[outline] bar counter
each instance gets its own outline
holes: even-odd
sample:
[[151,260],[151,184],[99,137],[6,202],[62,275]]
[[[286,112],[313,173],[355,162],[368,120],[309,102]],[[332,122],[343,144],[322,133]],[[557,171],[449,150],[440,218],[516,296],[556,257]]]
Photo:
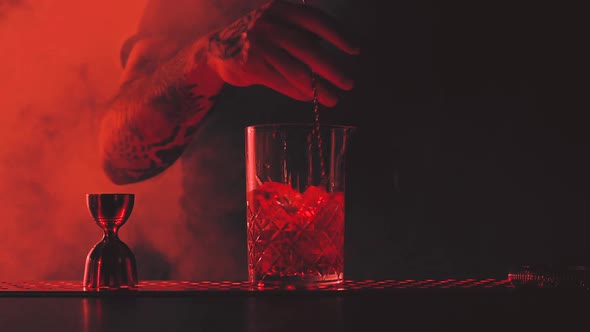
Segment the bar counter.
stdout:
[[453,331],[461,330],[480,331],[570,331],[587,329],[590,304],[590,292],[577,289],[573,290],[514,287],[509,280],[485,279],[441,280],[380,280],[346,281],[339,288],[329,287],[306,290],[252,290],[246,282],[141,281],[136,291],[111,292],[84,292],[79,281],[0,282],[0,331],[239,331],[255,332],[260,331]]

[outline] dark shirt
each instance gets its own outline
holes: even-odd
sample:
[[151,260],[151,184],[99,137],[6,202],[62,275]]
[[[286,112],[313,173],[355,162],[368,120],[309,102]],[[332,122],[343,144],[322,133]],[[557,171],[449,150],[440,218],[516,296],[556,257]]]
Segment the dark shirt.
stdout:
[[[356,71],[356,89],[344,95],[335,110],[322,110],[321,121],[356,125],[358,129],[348,150],[345,273],[346,278],[388,278],[505,277],[511,268],[520,264],[567,262],[574,264],[587,263],[590,254],[586,205],[589,198],[590,139],[583,115],[588,109],[581,83],[580,29],[567,27],[582,21],[559,16],[558,12],[535,3],[486,4],[470,2],[461,4],[424,1],[339,1],[339,11],[361,38],[362,53],[354,64]],[[194,256],[193,279],[246,279],[246,263],[244,151],[244,126],[254,123],[304,121],[311,120],[311,105],[293,101],[263,87],[238,88],[226,87],[213,110],[206,118],[181,160],[184,178],[183,209],[195,241],[187,245],[187,255]]]

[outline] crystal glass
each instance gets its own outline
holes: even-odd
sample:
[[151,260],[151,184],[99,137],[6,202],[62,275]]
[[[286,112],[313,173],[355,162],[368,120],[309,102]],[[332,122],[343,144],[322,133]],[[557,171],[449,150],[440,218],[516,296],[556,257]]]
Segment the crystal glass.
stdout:
[[89,252],[86,259],[84,272],[83,287],[84,291],[99,291],[132,290],[136,289],[138,280],[135,256],[128,246],[118,237],[118,232],[128,219],[134,207],[135,195],[124,193],[106,193],[102,194],[86,194],[86,200],[88,209],[93,219],[103,231],[103,238]]
[[247,234],[249,280],[255,288],[262,289],[269,286],[284,288],[311,288],[323,285],[332,285],[342,283],[344,276],[345,163],[350,136],[355,130],[353,126],[304,124],[273,124],[247,126],[246,131],[246,152]]

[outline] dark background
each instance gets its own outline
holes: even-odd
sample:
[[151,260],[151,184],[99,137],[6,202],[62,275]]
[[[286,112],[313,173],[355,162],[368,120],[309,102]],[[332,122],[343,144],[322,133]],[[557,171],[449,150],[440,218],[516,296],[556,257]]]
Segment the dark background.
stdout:
[[504,277],[517,265],[541,263],[586,264],[589,257],[588,225],[589,139],[585,114],[588,110],[587,87],[582,50],[587,38],[580,9],[560,4],[543,5],[538,2],[492,2],[364,1],[363,5],[367,20],[358,29],[363,49],[357,63],[357,83],[353,93],[345,95],[337,111],[324,111],[322,121],[350,123],[359,126],[349,151],[347,185],[346,278],[383,278]]
[[[586,12],[569,4],[526,1],[438,1],[416,0],[383,1],[311,0],[308,4],[331,7],[360,40],[362,52],[350,67],[355,70],[356,86],[334,110],[322,109],[321,122],[352,124],[358,126],[349,150],[347,185],[346,279],[391,278],[504,277],[515,265],[541,263],[589,264],[587,208],[589,176],[588,93]],[[61,1],[38,7],[30,1],[0,1],[2,74],[3,140],[0,144],[0,194],[7,236],[0,246],[2,279],[80,279],[85,256],[100,230],[91,222],[82,197],[90,191],[126,190],[142,198],[122,235],[138,257],[141,279],[169,278],[178,267],[189,266],[182,278],[206,279],[213,263],[222,271],[225,256],[209,246],[202,252],[189,232],[212,222],[191,226],[170,216],[169,211],[178,211],[178,189],[196,190],[190,205],[215,210],[208,185],[218,185],[216,177],[202,171],[223,176],[227,192],[241,194],[233,202],[238,208],[217,246],[235,243],[237,255],[235,279],[245,280],[244,173],[237,173],[234,184],[224,177],[232,172],[243,172],[242,147],[244,125],[264,121],[278,121],[295,113],[308,122],[312,113],[309,103],[297,103],[261,87],[227,89],[209,129],[200,133],[205,142],[223,141],[228,147],[213,166],[195,171],[189,155],[183,188],[177,187],[178,173],[168,173],[151,181],[123,188],[113,186],[102,173],[95,149],[100,107],[119,75],[119,47],[134,32],[139,4],[126,4],[115,10],[112,3],[83,4]],[[119,24],[105,25],[107,15]],[[189,248],[178,254],[178,243]],[[207,195],[206,205],[197,198]],[[234,112],[249,107],[251,112]],[[229,199],[216,202],[222,207]]]

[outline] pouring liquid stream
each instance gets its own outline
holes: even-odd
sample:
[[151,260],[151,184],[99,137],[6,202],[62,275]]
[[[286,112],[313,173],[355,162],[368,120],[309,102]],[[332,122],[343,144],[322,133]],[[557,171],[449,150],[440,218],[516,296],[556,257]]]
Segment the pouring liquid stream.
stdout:
[[[311,86],[313,97],[312,101],[313,105],[313,113],[314,117],[313,122],[314,126],[311,133],[308,137],[308,145],[310,169],[310,180],[313,179],[313,159],[313,152],[314,146],[318,151],[318,156],[320,167],[320,181],[322,185],[326,180],[325,176],[326,174],[325,165],[323,153],[321,133],[320,132],[320,108],[317,84],[318,77],[312,70],[310,74],[311,82]],[[307,4],[307,0],[302,0],[303,5]],[[313,181],[307,181],[311,184]]]

